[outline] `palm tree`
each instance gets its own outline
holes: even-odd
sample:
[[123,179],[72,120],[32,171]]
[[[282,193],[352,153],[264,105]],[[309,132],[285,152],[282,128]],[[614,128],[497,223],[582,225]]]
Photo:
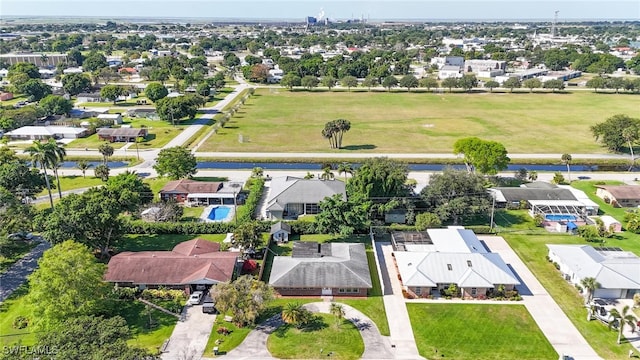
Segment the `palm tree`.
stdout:
[[320,175],[320,179],[323,180],[333,180],[335,177],[330,167],[326,167],[323,169],[323,173]]
[[630,126],[623,129],[621,134],[623,138],[627,142],[630,152],[631,160],[631,164],[629,170],[630,171],[632,170],[635,164],[635,161],[633,147],[633,143],[638,140],[640,133],[638,127],[634,126]]
[[533,170],[531,172],[530,170],[528,177],[530,181],[536,181],[538,177],[537,171]]
[[109,178],[109,167],[106,165],[103,164],[96,166],[94,170],[95,176],[99,178],[103,181],[106,182]]
[[337,170],[339,174],[345,173],[344,174],[344,180],[346,184],[347,179],[346,175],[349,174],[349,175],[353,175],[354,171],[351,165],[351,164],[344,162],[339,165],[338,166]]
[[297,302],[288,303],[281,313],[282,320],[286,323],[299,327],[309,321],[310,315],[309,311],[304,308],[301,304]]
[[35,140],[32,146],[25,149],[24,152],[30,155],[33,167],[40,166],[45,176],[45,180],[49,196],[51,208],[54,208],[52,195],[51,190],[51,186],[47,172],[47,167],[52,161],[51,157],[52,155],[50,151],[48,151],[46,143],[43,143],[38,140]]
[[343,306],[340,304],[334,303],[332,302],[330,306],[330,313],[336,317],[337,318],[336,323],[336,325],[339,325],[342,321],[345,315],[345,311]]
[[572,156],[570,154],[566,153],[561,156],[561,161],[567,166],[568,178],[568,182],[571,183],[570,170],[570,164],[572,160]]
[[83,174],[83,178],[87,177],[85,175],[86,170],[87,170],[93,165],[89,164],[86,160],[81,160],[77,162],[76,167],[80,170],[81,170]]
[[600,288],[601,285],[597,282],[595,278],[591,277],[585,277],[587,278],[583,278],[580,282],[581,286],[586,290],[587,297],[586,302],[587,304],[590,303],[593,297],[593,294],[596,289]]
[[59,195],[60,200],[62,198],[60,182],[59,174],[58,173],[58,169],[62,164],[66,155],[66,151],[63,145],[58,144],[54,139],[50,139],[46,144],[47,149],[51,154],[51,162],[49,165],[53,170],[56,178]]
[[114,148],[110,145],[105,143],[105,144],[100,145],[98,149],[99,151],[103,156],[103,165],[107,165],[109,157],[113,155],[114,151]]
[[617,309],[611,309],[610,313],[614,320],[609,323],[610,329],[617,321],[618,325],[618,331],[617,344],[621,344],[621,339],[623,331],[625,325],[629,325],[634,333],[635,330],[636,321],[638,321],[634,315],[630,311],[630,305],[625,305],[621,312]]

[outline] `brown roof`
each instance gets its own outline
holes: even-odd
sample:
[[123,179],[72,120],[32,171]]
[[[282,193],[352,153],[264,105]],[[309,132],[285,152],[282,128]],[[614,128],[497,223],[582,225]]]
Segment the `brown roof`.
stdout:
[[189,179],[183,179],[181,180],[171,181],[166,184],[159,193],[187,193],[185,194],[194,193],[217,193],[222,186],[222,182],[211,182],[197,181]]
[[97,132],[99,136],[141,136],[146,133],[146,129],[140,128],[100,128]]
[[112,257],[108,265],[108,269],[105,275],[105,280],[111,282],[123,282],[135,284],[160,285],[184,285],[204,280],[213,283],[231,281],[239,253],[225,252],[219,252],[220,244],[200,239],[194,239],[177,245],[170,251],[123,252]]
[[598,188],[601,188],[607,191],[614,197],[618,200],[625,199],[640,199],[640,186],[634,185],[597,185]]

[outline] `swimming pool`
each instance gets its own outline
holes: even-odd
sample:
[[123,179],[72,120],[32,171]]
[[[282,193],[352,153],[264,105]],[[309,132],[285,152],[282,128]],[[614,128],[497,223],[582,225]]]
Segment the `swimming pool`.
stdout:
[[576,216],[575,215],[565,214],[548,214],[544,216],[547,221],[573,221],[577,220]]
[[214,221],[222,221],[226,220],[229,216],[231,211],[231,208],[226,206],[214,206],[216,207],[212,207],[207,216],[207,219]]

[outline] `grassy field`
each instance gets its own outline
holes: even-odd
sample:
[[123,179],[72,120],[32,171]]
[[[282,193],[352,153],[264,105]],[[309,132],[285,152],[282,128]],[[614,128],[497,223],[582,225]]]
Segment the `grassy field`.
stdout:
[[328,314],[316,314],[317,319],[309,328],[298,329],[293,326],[287,325],[281,327],[269,336],[267,343],[268,350],[274,357],[284,359],[311,359],[326,358],[331,351],[331,359],[359,359],[364,350],[364,344],[358,330],[354,324],[348,320],[343,320],[337,325],[335,316]]
[[[576,236],[547,234],[543,235],[532,235],[506,234],[501,234],[562,309],[579,331],[599,355],[606,359],[626,359],[631,346],[628,344],[616,345],[617,333],[598,321],[587,321],[583,298],[573,286],[562,278],[558,270],[544,258],[549,253],[546,244],[586,244],[584,240]],[[638,255],[638,244],[624,239],[609,239],[605,246],[618,246],[626,250],[634,249]]]
[[[100,179],[94,176],[93,166],[86,171],[86,178],[79,176],[64,176],[60,177],[60,183],[61,191],[66,191],[76,189],[103,185],[105,183]],[[46,188],[37,195],[39,196],[43,196],[48,194],[48,190]],[[53,185],[57,186],[57,184],[54,176],[50,176],[50,180]],[[52,189],[52,193],[55,194],[57,193],[57,189]]]
[[168,251],[173,249],[173,247],[179,243],[196,238],[200,238],[215,242],[222,242],[226,236],[226,234],[212,234],[190,235],[180,235],[176,234],[158,235],[127,234],[122,242],[117,247],[117,252],[126,251]]
[[437,304],[406,304],[420,355],[428,359],[522,359],[556,359],[559,357],[524,306],[520,305]]
[[[461,137],[474,136],[502,142],[509,151],[515,153],[606,153],[605,149],[596,143],[589,130],[590,126],[618,113],[638,117],[637,96],[596,94],[585,92],[565,94],[466,94],[291,92],[282,89],[259,89],[217,135],[210,138],[198,151],[293,152],[330,152],[327,140],[320,135],[326,121],[342,118],[351,120],[351,130],[344,136],[343,149],[332,151],[403,152],[451,152],[454,142]],[[238,143],[240,134],[249,141]]]
[[[167,122],[158,120],[125,118],[122,125],[128,125],[134,128],[147,127],[149,133],[145,139],[137,145],[140,149],[155,148],[159,148],[165,145],[181,132],[187,125],[174,126]],[[116,142],[110,143],[107,141],[99,139],[97,133],[84,138],[76,139],[68,144],[66,148],[82,148],[97,149],[102,143],[108,143],[117,150],[122,147],[127,143],[123,142]],[[130,153],[135,155],[136,145],[132,144],[129,148]]]

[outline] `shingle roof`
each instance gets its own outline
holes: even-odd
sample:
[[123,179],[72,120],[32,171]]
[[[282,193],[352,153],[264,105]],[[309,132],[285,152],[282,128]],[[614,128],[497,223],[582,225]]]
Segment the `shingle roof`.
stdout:
[[341,181],[337,180],[304,179],[288,176],[284,177],[278,177],[271,180],[269,195],[267,201],[267,210],[283,210],[285,205],[292,203],[318,203],[327,197],[330,197],[336,194],[340,194],[346,199],[345,183]]
[[181,179],[183,180],[170,181],[164,186],[160,192],[161,194],[170,193],[184,193],[188,194],[193,193],[205,194],[216,193],[221,189],[223,183],[219,182],[213,182],[197,181],[189,179]]
[[290,234],[291,234],[291,226],[288,224],[282,221],[279,221],[271,226],[270,234],[273,234],[279,231],[284,231]]
[[138,128],[100,128],[97,132],[99,136],[104,136],[102,137],[111,136],[125,136],[129,137],[136,136],[142,136],[146,131],[146,129]]
[[492,190],[502,193],[502,197],[498,196],[496,199],[499,201],[503,199],[507,202],[516,202],[532,200],[576,200],[576,198],[570,190],[558,188],[534,188],[512,187],[497,187]]
[[618,200],[627,199],[634,199],[632,200],[640,199],[640,186],[634,185],[597,185],[598,188],[601,188],[607,191],[614,197]]
[[[275,287],[304,287],[321,288],[325,287],[338,288],[372,288],[372,283],[364,245],[360,243],[332,243],[326,244],[331,250],[330,256],[305,258],[301,257],[275,256],[272,266],[269,283]],[[313,243],[317,248],[317,243]]]

